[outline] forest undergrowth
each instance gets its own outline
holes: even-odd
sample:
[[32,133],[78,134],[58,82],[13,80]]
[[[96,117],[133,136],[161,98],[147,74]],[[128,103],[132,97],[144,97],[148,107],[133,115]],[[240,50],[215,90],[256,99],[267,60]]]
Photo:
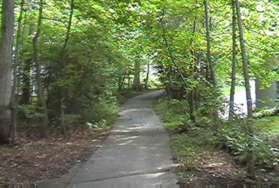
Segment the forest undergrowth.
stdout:
[[172,99],[166,97],[161,99],[155,104],[155,108],[165,123],[165,127],[169,131],[171,138],[171,148],[174,153],[176,161],[180,164],[177,169],[177,173],[180,182],[187,183],[203,181],[212,183],[247,182],[265,182],[269,183],[273,182],[278,183],[278,152],[275,145],[276,141],[274,139],[271,143],[268,138],[261,136],[255,138],[255,142],[254,153],[256,160],[255,178],[251,179],[247,172],[247,168],[249,157],[248,138],[243,130],[246,122],[242,120],[231,122],[218,121],[203,117],[194,125],[187,114],[188,108],[187,101]]

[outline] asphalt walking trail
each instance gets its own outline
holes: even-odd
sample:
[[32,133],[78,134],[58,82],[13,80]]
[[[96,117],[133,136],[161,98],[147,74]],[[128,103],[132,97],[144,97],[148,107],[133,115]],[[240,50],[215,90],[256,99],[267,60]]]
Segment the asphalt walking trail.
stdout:
[[104,143],[101,148],[94,152],[90,159],[79,168],[66,187],[73,188],[178,188],[177,181],[173,170],[175,165],[172,160],[172,156],[169,146],[169,139],[168,135],[164,129],[161,121],[152,109],[152,103],[163,93],[158,91],[154,91],[132,98],[123,106],[118,119],[111,134]]

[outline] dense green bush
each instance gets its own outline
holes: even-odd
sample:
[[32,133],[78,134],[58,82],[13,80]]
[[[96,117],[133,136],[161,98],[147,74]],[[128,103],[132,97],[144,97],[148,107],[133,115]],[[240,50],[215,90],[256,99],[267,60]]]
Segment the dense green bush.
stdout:
[[24,120],[28,122],[38,122],[42,119],[44,115],[40,113],[39,114],[38,106],[33,104],[29,104],[31,105],[19,105],[17,111],[18,117],[20,120]]
[[114,97],[109,97],[105,98],[100,99],[102,100],[96,101],[88,101],[88,103],[83,103],[83,108],[82,113],[81,113],[84,120],[94,124],[97,123],[97,124],[101,122],[106,122],[107,125],[111,124],[113,121],[117,116],[118,110],[119,110],[116,98]]
[[157,105],[156,108],[157,111],[162,114],[163,117],[162,117],[166,124],[166,128],[170,130],[171,131],[175,131],[184,130],[191,125],[188,114],[187,110],[188,108],[188,104],[186,100],[168,99],[161,99]]

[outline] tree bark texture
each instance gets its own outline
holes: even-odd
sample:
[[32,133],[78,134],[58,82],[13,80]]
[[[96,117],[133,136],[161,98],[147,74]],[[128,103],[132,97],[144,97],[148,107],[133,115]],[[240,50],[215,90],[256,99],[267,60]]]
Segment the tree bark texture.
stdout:
[[10,104],[11,106],[12,86],[12,63],[13,59],[12,56],[13,50],[12,50],[14,35],[14,4],[15,4],[14,0],[2,0],[2,21],[0,37],[0,76],[0,141],[8,143],[9,139],[9,129],[11,122],[11,111]]
[[206,31],[207,49],[207,71],[210,73],[206,76],[208,77],[208,81],[215,87],[216,85],[216,81],[215,70],[214,65],[212,61],[211,48],[211,44],[210,27],[210,21],[209,1],[207,0],[204,1],[205,13],[205,21]]

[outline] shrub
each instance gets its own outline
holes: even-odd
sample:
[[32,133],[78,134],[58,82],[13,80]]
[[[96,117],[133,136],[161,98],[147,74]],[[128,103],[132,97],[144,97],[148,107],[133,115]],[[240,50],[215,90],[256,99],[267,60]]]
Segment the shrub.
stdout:
[[86,121],[94,124],[102,122],[106,122],[107,125],[111,124],[117,116],[118,110],[119,110],[116,98],[114,97],[108,97],[104,98],[100,98],[98,101],[83,103],[83,106],[81,115],[85,122]]
[[171,131],[178,131],[186,129],[191,123],[190,124],[190,119],[188,113],[187,114],[188,105],[187,101],[183,100],[171,99],[161,99],[157,105],[156,108],[157,111],[162,114],[163,119],[166,125],[166,128]]
[[[279,164],[278,155],[278,149],[272,147],[268,140],[268,138],[263,135],[258,133],[254,127],[250,128],[247,126],[252,126],[243,121],[239,121],[227,123],[220,130],[218,134],[219,143],[223,145],[242,163],[248,163],[251,159],[249,154],[253,154],[255,160],[256,166],[262,167],[273,168]],[[249,129],[252,129],[254,134],[251,135],[249,132]]]
[[29,105],[19,105],[17,110],[18,118],[22,120],[24,120],[30,122],[30,121],[35,122],[39,122],[42,118],[43,120],[44,114],[40,113],[39,112],[38,107],[35,105],[31,104]]

